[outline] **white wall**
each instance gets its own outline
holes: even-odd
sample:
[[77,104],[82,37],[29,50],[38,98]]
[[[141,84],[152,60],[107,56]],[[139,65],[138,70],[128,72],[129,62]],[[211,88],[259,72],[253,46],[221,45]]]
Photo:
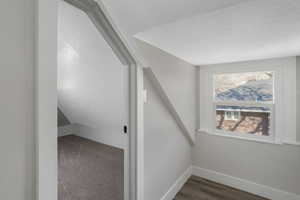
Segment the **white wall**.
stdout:
[[147,91],[147,102],[144,108],[144,122],[145,120],[144,129],[144,139],[145,143],[144,150],[144,179],[145,189],[144,194],[145,200],[153,200],[155,199],[160,200],[175,182],[187,169],[191,164],[191,146],[179,129],[172,117],[164,106],[162,102],[153,89],[151,84],[145,76],[144,81],[144,86]]
[[174,105],[181,118],[191,134],[192,136],[196,129],[196,104],[195,100],[196,82],[196,68],[192,65],[169,54],[161,50],[142,41],[136,40],[136,42],[141,54],[142,54],[147,65],[151,67],[169,98]]
[[[158,95],[147,78],[148,77],[144,77],[144,87],[147,91],[147,101],[144,108],[144,119],[145,123],[144,132],[145,136],[144,139],[145,143],[144,150],[145,169],[144,173],[145,177],[145,200],[160,200],[175,182],[187,169],[191,164],[191,147],[189,143],[166,108]],[[155,47],[142,43],[138,43],[139,48],[145,59],[153,69],[159,80],[162,83],[165,90],[176,107],[185,121],[191,130],[195,125],[193,124],[195,115],[194,102],[195,92],[194,94],[195,83],[194,74],[195,68],[191,65],[163,52]]]
[[0,2],[0,22],[1,26],[0,49],[1,54],[0,65],[0,89],[1,93],[0,106],[1,135],[0,146],[0,155],[1,159],[0,170],[0,199],[23,200],[32,200],[34,197],[34,107],[34,0],[25,1],[21,0],[5,0]]
[[[289,192],[299,194],[300,176],[299,170],[300,168],[300,146],[286,145],[270,144],[223,137],[219,136],[215,136],[203,133],[198,133],[196,140],[196,145],[193,149],[193,164],[199,167],[243,179]],[[282,65],[285,70],[285,74],[288,80],[284,80],[284,84],[291,83],[290,88],[285,88],[285,90],[292,90],[292,92],[287,92],[283,99],[287,103],[283,105],[295,104],[295,77],[295,57],[289,57],[291,58],[274,59],[259,61],[214,65],[205,67],[218,67],[223,69],[233,67],[248,67],[249,69],[267,65],[274,66]],[[290,123],[291,127],[284,127],[285,132],[284,135],[286,136],[290,135],[288,139],[294,139],[296,123]],[[294,116],[294,106],[291,109],[287,106],[285,116]],[[200,106],[201,100],[205,99],[200,89]],[[205,114],[205,109],[200,107],[200,112]],[[289,117],[289,121],[294,121]],[[208,116],[202,116],[205,118]]]
[[196,144],[193,150],[193,164],[199,167],[243,179],[289,192],[299,194],[300,176],[299,170],[300,168],[300,146],[286,145],[277,145],[264,143],[260,143],[249,141],[202,134],[198,134],[196,140]]
[[126,136],[122,132],[125,115],[125,94],[124,92],[126,69],[120,62],[86,14],[74,7],[60,0],[59,6],[58,29],[58,83],[59,103],[70,121],[81,125],[79,135],[85,137],[110,145],[123,148]]

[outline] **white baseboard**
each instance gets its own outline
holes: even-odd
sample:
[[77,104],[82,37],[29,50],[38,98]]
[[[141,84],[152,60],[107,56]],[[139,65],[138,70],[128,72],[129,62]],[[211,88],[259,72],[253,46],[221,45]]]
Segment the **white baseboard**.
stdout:
[[69,124],[71,125],[61,126],[63,127],[58,127],[58,137],[60,137],[70,135],[76,135],[78,132],[78,126],[75,124]]
[[189,167],[175,182],[167,192],[161,199],[162,200],[172,200],[174,199],[176,195],[187,181],[190,177],[192,175],[193,167]]
[[192,169],[192,175],[193,175],[207,179],[213,181],[226,185],[230,186],[234,188],[238,189],[254,194],[270,199],[275,200],[300,200],[300,195],[295,194],[280,190],[267,186],[259,184],[246,180],[234,177],[224,174],[210,170],[201,168],[199,167],[193,166]]
[[123,150],[127,148],[126,143],[126,142],[128,135],[119,133],[115,134],[107,132],[104,132],[98,129],[99,128],[94,128],[87,126],[79,124],[77,124],[78,130],[78,131],[76,134],[77,136],[91,140],[97,142],[110,146],[121,149],[123,149]]

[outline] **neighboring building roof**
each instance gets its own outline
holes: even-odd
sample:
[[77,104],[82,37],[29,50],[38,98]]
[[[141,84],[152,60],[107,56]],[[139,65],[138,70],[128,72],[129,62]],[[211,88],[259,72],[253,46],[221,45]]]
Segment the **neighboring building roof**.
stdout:
[[234,106],[217,106],[216,110],[221,111],[230,111],[247,112],[258,112],[269,113],[270,111],[270,109],[269,108],[261,107],[250,107]]

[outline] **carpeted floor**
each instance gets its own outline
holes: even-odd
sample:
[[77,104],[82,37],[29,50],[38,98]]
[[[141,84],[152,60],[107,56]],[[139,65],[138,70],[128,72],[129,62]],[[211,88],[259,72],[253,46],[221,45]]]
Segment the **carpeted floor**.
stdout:
[[58,200],[123,200],[123,159],[124,155],[122,150],[85,139],[75,136],[67,136],[58,138]]
[[266,200],[268,199],[264,198],[245,192],[217,183],[201,178],[194,176],[192,176],[183,187],[179,193],[176,196],[174,200]]

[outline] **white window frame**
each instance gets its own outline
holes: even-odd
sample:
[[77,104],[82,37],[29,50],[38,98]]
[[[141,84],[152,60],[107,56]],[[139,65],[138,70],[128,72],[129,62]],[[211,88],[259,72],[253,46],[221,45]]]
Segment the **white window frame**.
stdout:
[[[241,116],[241,112],[239,111],[224,111],[224,118],[225,120],[238,121],[239,120]],[[235,113],[237,113],[237,118],[235,118]],[[228,114],[229,112],[231,116],[229,117],[228,118]]]
[[[214,132],[218,134],[221,134],[226,136],[243,138],[256,140],[273,142],[275,140],[274,127],[274,122],[275,114],[274,109],[276,102],[275,81],[277,77],[276,72],[273,70],[265,71],[267,70],[256,70],[254,71],[252,70],[240,72],[238,69],[236,72],[219,72],[213,73],[213,79],[212,77],[213,85],[213,99],[214,121]],[[231,74],[250,73],[254,73],[257,72],[272,72],[273,74],[273,102],[263,103],[256,102],[236,101],[219,101],[215,100],[215,81],[214,76],[221,74]],[[217,106],[235,106],[256,107],[265,107],[269,109],[270,109],[270,124],[269,135],[267,136],[261,136],[253,134],[242,133],[237,131],[231,132],[233,131],[229,131],[217,129],[216,124],[217,114],[216,110]]]
[[[37,25],[36,32],[36,44],[37,46],[35,82],[36,86],[35,90],[36,96],[35,110],[36,122],[35,130],[36,156],[36,181],[35,188],[37,200],[57,200],[57,105],[57,45],[57,20],[58,0],[51,1],[47,0],[36,0],[36,21]],[[129,79],[128,85],[129,89],[128,95],[129,113],[129,139],[127,140],[129,149],[128,152],[128,161],[124,170],[129,171],[128,177],[124,177],[124,181],[129,183],[125,185],[124,197],[125,200],[143,200],[144,196],[143,191],[143,185],[144,179],[143,166],[144,162],[143,157],[143,132],[144,128],[143,115],[143,69],[141,65],[136,62],[128,62],[126,66],[129,67],[128,79]],[[116,51],[127,49],[126,42],[123,49],[119,47],[121,38],[115,36],[118,32],[101,2],[97,1],[105,17],[98,18],[107,22],[105,27],[101,27],[105,33],[109,31],[106,29],[115,29],[116,33],[111,32],[106,35],[113,37],[110,44],[114,47]],[[86,4],[75,0],[84,7],[87,4],[95,4],[95,1],[86,1]],[[118,53],[120,59],[125,58],[125,55]],[[96,7],[87,6],[86,9],[92,9]]]
[[[284,124],[282,123],[285,118],[285,114],[277,115],[275,113],[285,113],[283,109],[284,107],[284,88],[283,80],[284,72],[283,68],[280,64],[276,65],[258,65],[254,68],[252,63],[251,66],[243,65],[240,67],[236,64],[231,67],[220,67],[216,66],[210,67],[211,66],[204,67],[199,70],[201,73],[204,72],[205,83],[206,87],[204,92],[205,96],[204,102],[204,111],[207,117],[198,117],[203,120],[200,122],[200,126],[199,131],[213,135],[229,137],[254,141],[270,143],[281,144],[283,143]],[[214,75],[217,74],[236,73],[259,72],[264,72],[269,71],[274,73],[273,96],[274,104],[246,102],[214,102]],[[264,106],[269,108],[271,113],[270,122],[270,136],[261,136],[249,134],[239,134],[236,132],[223,131],[216,128],[216,105],[222,105],[258,107]]]

